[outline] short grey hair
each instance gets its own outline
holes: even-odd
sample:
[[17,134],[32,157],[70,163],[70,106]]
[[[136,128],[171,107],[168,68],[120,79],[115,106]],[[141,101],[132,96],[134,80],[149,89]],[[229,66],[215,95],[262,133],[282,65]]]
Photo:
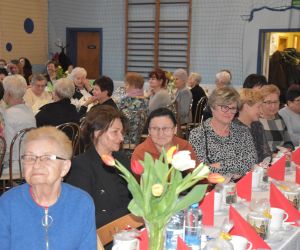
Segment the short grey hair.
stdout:
[[230,85],[231,81],[231,77],[229,73],[226,71],[220,71],[222,72],[218,72],[216,75],[216,80],[224,85]]
[[240,96],[236,89],[235,88],[226,86],[228,87],[218,88],[214,89],[208,99],[208,104],[210,108],[214,108],[217,105],[228,105],[232,103],[237,103],[237,107],[240,108],[241,105]]
[[5,92],[10,94],[14,99],[22,99],[25,94],[27,87],[27,83],[24,77],[18,74],[17,75],[13,75],[7,76],[4,78],[3,83],[4,90]]
[[188,76],[186,70],[182,69],[178,69],[174,71],[173,75],[177,78],[186,82],[188,78]]
[[192,77],[196,82],[196,84],[200,84],[202,80],[202,78],[201,74],[194,72],[193,71],[190,75],[191,79]]
[[31,81],[31,85],[33,85],[38,81],[43,81],[47,82],[47,80],[44,75],[40,74],[34,74],[32,77]]
[[72,71],[69,77],[69,79],[74,80],[74,78],[78,75],[84,75],[85,77],[87,76],[87,72],[84,68],[80,67],[75,67]]
[[70,79],[64,78],[60,78],[54,85],[54,91],[57,96],[61,99],[67,98],[70,99],[72,98],[75,92],[75,88],[74,84]]

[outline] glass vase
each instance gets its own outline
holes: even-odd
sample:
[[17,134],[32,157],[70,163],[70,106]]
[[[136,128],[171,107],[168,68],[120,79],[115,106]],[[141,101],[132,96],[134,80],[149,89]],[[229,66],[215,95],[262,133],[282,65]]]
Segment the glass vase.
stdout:
[[145,222],[148,234],[148,250],[163,250],[164,248],[165,232],[165,228],[167,223],[157,222]]

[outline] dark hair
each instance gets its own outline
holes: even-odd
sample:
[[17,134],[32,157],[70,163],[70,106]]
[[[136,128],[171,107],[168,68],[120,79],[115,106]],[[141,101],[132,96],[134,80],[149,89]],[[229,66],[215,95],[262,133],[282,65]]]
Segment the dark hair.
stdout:
[[4,95],[4,89],[3,84],[0,80],[0,99],[1,101]]
[[156,79],[161,80],[162,80],[162,88],[165,88],[167,83],[167,78],[165,72],[166,71],[161,70],[163,69],[158,68],[154,70],[149,73],[149,78],[154,77],[156,77]]
[[170,109],[166,108],[159,108],[157,109],[152,111],[148,117],[145,125],[145,129],[148,130],[149,126],[150,123],[153,118],[158,117],[167,116],[173,123],[175,127],[177,125],[177,121],[175,116],[173,112]]
[[3,75],[8,76],[8,73],[6,69],[4,68],[0,68],[0,74],[5,74]]
[[298,97],[300,96],[300,85],[294,84],[290,86],[287,91],[286,96],[286,100],[289,101],[293,101]]
[[59,63],[58,62],[54,60],[51,60],[46,63],[46,67],[51,64],[53,64],[55,67],[56,69],[59,65]]
[[114,90],[114,85],[113,80],[109,77],[105,76],[101,76],[101,77],[95,80],[93,84],[94,85],[98,85],[102,92],[103,91],[107,91],[109,97],[113,95],[112,94]]
[[245,79],[243,84],[243,88],[251,88],[261,86],[261,87],[268,84],[265,76],[256,74],[249,74]]
[[92,107],[85,117],[82,132],[82,138],[84,142],[84,145],[89,146],[94,143],[94,132],[97,131],[102,131],[102,133],[106,132],[111,125],[116,119],[120,119],[122,123],[124,130],[126,127],[126,119],[123,113],[108,105],[97,105],[93,107]]

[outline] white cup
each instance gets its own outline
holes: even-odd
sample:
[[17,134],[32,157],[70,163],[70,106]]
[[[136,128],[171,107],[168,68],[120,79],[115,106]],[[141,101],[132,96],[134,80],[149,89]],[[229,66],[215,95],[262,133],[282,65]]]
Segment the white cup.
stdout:
[[270,209],[270,213],[272,217],[271,219],[270,226],[270,230],[273,231],[277,231],[281,229],[282,227],[283,222],[285,222],[288,218],[288,214],[283,210],[279,208],[273,208],[275,207],[271,208]]
[[222,193],[220,192],[216,192],[215,190],[214,195],[214,211],[218,211],[221,210],[222,200]]
[[138,244],[138,239],[131,239],[129,240],[115,241],[112,250],[137,250],[139,249]]
[[230,241],[232,245],[234,250],[251,250],[252,248],[252,243],[245,238],[245,237],[233,235],[231,240]]

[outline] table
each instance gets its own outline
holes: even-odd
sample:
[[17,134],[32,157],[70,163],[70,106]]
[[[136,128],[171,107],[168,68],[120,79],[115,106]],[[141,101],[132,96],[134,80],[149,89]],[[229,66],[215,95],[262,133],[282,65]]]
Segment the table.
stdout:
[[[271,237],[270,242],[267,241],[268,245],[273,249],[283,250],[295,250],[300,249],[300,227],[291,226],[292,229],[288,231],[280,231],[275,235]],[[227,208],[221,211],[223,212],[215,213],[214,218],[214,227],[203,227],[204,233],[209,235],[213,237],[217,237],[218,233],[225,218],[228,218],[228,214],[229,210],[227,206]],[[239,199],[235,207],[242,217],[246,220],[247,215],[250,211],[249,206],[250,208],[250,203]],[[255,199],[259,200],[265,198],[269,200],[269,188],[252,192],[252,200]],[[286,172],[286,180],[294,182],[295,178],[295,171],[291,170]]]

